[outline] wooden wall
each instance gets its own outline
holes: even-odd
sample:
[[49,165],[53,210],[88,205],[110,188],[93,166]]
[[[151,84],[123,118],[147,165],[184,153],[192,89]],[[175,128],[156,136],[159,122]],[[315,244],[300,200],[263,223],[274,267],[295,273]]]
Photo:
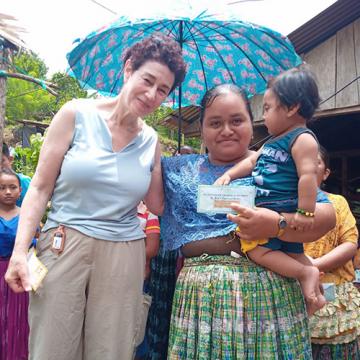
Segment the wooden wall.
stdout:
[[[322,100],[326,99],[348,84],[360,75],[360,19],[357,20],[338,31],[337,33],[307,53],[301,55],[304,60],[315,74],[317,78],[320,94]],[[360,79],[345,88],[336,95],[322,104],[319,110],[338,109],[360,105]],[[251,101],[255,121],[261,121],[262,109],[262,96],[257,94]]]

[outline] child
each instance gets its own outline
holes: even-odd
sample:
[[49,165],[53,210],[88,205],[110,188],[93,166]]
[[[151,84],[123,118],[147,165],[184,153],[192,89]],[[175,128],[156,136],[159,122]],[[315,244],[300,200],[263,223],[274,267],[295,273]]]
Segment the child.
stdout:
[[[148,294],[149,290],[149,281],[151,269],[150,268],[150,263],[151,259],[157,255],[159,249],[160,241],[160,229],[159,220],[157,216],[148,211],[147,207],[142,200],[139,204],[137,209],[138,213],[138,218],[140,221],[140,225],[145,235],[145,248],[146,256],[145,275],[145,279],[143,289],[145,294]],[[144,339],[140,345],[137,348],[135,359],[136,360],[144,359],[149,351],[148,341],[147,338],[146,333]],[[150,299],[149,303],[152,301]]]
[[[292,227],[299,231],[305,231],[311,229],[313,224],[315,205],[317,197],[317,166],[318,144],[315,136],[306,126],[307,121],[311,118],[319,102],[318,88],[312,75],[309,71],[302,69],[293,69],[281,74],[269,83],[263,99],[263,117],[267,128],[272,137],[263,147],[249,158],[241,161],[219,178],[214,184],[221,185],[227,184],[232,180],[252,174],[257,190],[256,205],[266,207],[281,212],[296,212]],[[319,272],[308,260],[304,254],[303,244],[284,242],[277,238],[267,240],[241,241],[242,249],[253,261],[282,275],[299,279],[307,306],[307,310],[310,315],[323,306],[325,301],[319,287]],[[287,224],[283,216],[279,225],[280,230],[277,236],[281,236],[283,229]]]
[[27,317],[28,309],[28,293],[14,294],[3,278],[14,246],[18,223],[20,209],[15,205],[21,194],[20,180],[16,173],[9,169],[5,168],[0,171],[0,359],[4,360],[23,359],[27,359],[28,351],[28,338],[29,330]]
[[[19,198],[17,201],[17,206],[21,207],[22,203],[22,202],[29,187],[31,180],[31,178],[21,173],[17,173],[18,177],[20,181],[21,193]],[[2,148],[2,156],[1,167],[4,168],[12,169],[13,162],[14,158],[11,154],[8,145],[5,143],[3,143]]]

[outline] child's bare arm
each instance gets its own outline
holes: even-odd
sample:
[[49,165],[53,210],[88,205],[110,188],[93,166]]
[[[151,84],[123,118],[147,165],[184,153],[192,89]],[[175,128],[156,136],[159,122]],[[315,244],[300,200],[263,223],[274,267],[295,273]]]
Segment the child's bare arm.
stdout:
[[259,149],[259,150],[253,153],[248,157],[246,159],[242,160],[235,165],[227,171],[219,178],[218,178],[214,184],[217,185],[226,185],[231,181],[237,178],[241,178],[250,175],[255,166],[257,160],[260,155],[261,151],[261,149]]
[[[298,186],[298,208],[305,211],[305,212],[314,213],[316,201],[317,190],[318,186],[317,181],[318,153],[318,144],[314,137],[310,134],[306,133],[300,135],[296,140],[292,148],[292,155],[296,166],[299,179]],[[311,217],[299,214],[296,215],[295,223],[301,223],[296,225],[301,225],[300,230],[306,230],[312,227],[313,220]]]
[[146,254],[145,275],[146,280],[149,276],[151,271],[150,268],[150,263],[151,259],[157,255],[159,249],[160,243],[160,233],[148,233],[145,238],[145,250]]

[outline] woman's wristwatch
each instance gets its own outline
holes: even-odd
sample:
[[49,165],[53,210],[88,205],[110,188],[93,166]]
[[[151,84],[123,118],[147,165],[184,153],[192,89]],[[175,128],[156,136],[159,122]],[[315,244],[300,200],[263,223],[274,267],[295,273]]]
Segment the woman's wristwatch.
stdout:
[[286,219],[282,213],[279,213],[278,227],[278,234],[277,232],[276,237],[279,237],[283,235],[288,224],[287,223]]

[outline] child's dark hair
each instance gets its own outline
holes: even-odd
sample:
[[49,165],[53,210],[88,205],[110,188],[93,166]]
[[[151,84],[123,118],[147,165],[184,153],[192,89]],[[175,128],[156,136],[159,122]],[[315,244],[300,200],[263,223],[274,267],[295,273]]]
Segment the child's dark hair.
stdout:
[[326,148],[321,145],[319,147],[319,153],[320,157],[324,163],[325,167],[325,169],[330,169],[330,157],[328,151],[327,152]]
[[268,89],[271,89],[278,98],[281,104],[289,108],[293,106],[299,105],[298,114],[307,120],[311,119],[315,111],[319,105],[320,99],[317,84],[314,76],[308,69],[302,68],[299,69],[295,68],[282,73],[275,78],[269,81],[268,85]]
[[218,96],[223,95],[230,93],[237,94],[242,98],[246,105],[247,110],[249,114],[251,122],[253,122],[253,116],[250,105],[249,101],[244,91],[242,90],[236,85],[230,83],[218,85],[206,91],[201,101],[200,106],[200,122],[202,127],[203,121],[207,106],[208,108]]
[[131,59],[131,64],[134,71],[138,69],[147,61],[157,61],[167,66],[174,75],[175,77],[174,83],[170,91],[170,93],[184,80],[186,73],[186,64],[182,56],[182,49],[176,41],[169,37],[159,33],[146,38],[136,43],[125,52],[123,59],[124,66],[128,59]]
[[5,143],[3,143],[2,146],[2,155],[5,155],[8,159],[10,156],[10,151],[8,145]]
[[21,187],[21,182],[19,177],[18,174],[11,169],[7,168],[0,168],[0,176],[4,174],[4,175],[8,175],[16,177],[16,178],[18,181],[19,187]]

